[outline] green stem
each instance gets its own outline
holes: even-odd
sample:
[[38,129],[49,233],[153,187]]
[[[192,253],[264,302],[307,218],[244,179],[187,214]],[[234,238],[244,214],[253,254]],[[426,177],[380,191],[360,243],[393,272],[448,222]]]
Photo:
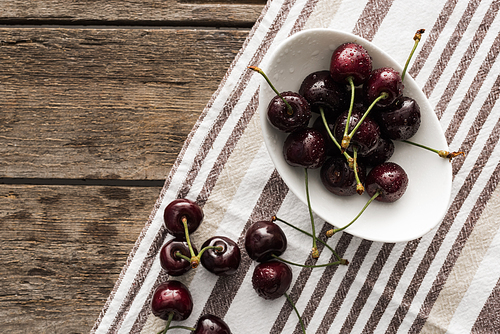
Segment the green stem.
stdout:
[[355,92],[355,86],[353,80],[354,79],[350,76],[346,79],[350,85],[351,89],[351,99],[347,117],[346,125],[344,130],[344,134],[341,145],[342,149],[342,151],[345,151],[349,145],[350,138],[349,138],[348,134],[350,122],[351,117],[354,104]]
[[254,66],[248,66],[248,68],[253,70],[257,72],[262,75],[274,92],[280,97],[287,107],[287,114],[289,115],[293,115],[294,112],[292,107],[291,106],[283,97],[279,92],[274,86],[271,82],[270,80],[264,72],[263,70],[258,67]]
[[[322,117],[323,123],[327,132],[329,136],[337,147],[338,147],[341,152],[342,152],[342,148],[332,133],[329,127],[324,113],[324,109],[320,106],[319,108],[321,117]],[[351,158],[352,159],[348,153],[344,151],[343,154],[349,162]]]
[[191,267],[194,268],[198,267],[199,263],[199,259],[196,255],[192,246],[190,239],[188,226],[187,221],[187,219],[184,215],[181,219],[181,220],[184,226],[185,235],[188,246],[191,255],[190,264],[191,262]]
[[192,327],[177,325],[176,326],[172,326],[168,329],[183,329],[191,331],[195,331],[196,329]]
[[308,207],[310,218],[312,230],[313,247],[312,248],[312,257],[314,258],[318,258],[319,254],[317,248],[316,235],[314,219],[310,201],[309,189],[308,180],[308,172],[307,168],[304,168],[305,174],[305,181],[306,195]]
[[440,151],[436,149],[431,148],[422,144],[421,144],[406,140],[402,140],[402,142],[403,142],[422,148],[428,150],[437,154],[439,154]]
[[375,200],[376,197],[380,195],[380,191],[377,191],[368,201],[364,206],[363,208],[353,220],[348,224],[341,228],[335,229],[333,229],[329,231],[327,231],[327,235],[330,237],[334,234],[343,230],[347,228],[355,222],[361,215],[366,209],[373,200]]
[[356,147],[353,148],[354,152],[354,158],[353,169],[355,177],[357,183],[356,190],[359,195],[362,195],[364,191],[364,188],[359,178],[358,172],[357,161],[357,154],[358,148]]
[[306,268],[318,268],[331,266],[336,265],[345,265],[349,262],[346,261],[348,260],[342,259],[339,261],[332,262],[324,264],[316,265],[304,265],[302,264],[289,261],[282,258],[273,254],[272,253],[272,257],[278,260],[286,263],[291,265]]
[[403,81],[410,61],[419,43],[421,38],[421,34],[425,32],[425,30],[423,29],[419,29],[414,36],[414,38],[413,38],[415,42],[413,47],[405,64],[401,77],[402,81]]
[[222,252],[224,249],[224,247],[220,246],[207,246],[200,250],[200,251],[197,256],[200,259],[202,255],[206,250],[211,249],[215,249],[220,252]]
[[306,334],[305,327],[302,319],[295,305],[287,293],[284,293],[284,294],[288,301],[291,305],[293,308],[295,312],[298,317],[302,330],[303,334]]
[[[312,237],[312,234],[293,225],[275,216],[274,215],[273,220],[277,220],[303,233],[304,234],[309,236]],[[317,239],[317,240],[330,250],[335,257],[340,261],[345,260],[341,258],[336,251],[325,242],[322,240],[318,238]]]
[[163,334],[168,333],[166,332],[170,329],[170,325],[174,316],[174,314],[175,313],[171,312],[168,317],[166,327],[161,331],[157,333],[159,334]]
[[192,259],[184,255],[178,251],[174,254],[174,255],[179,258],[181,258],[188,261],[192,261],[190,260]]
[[372,103],[367,109],[361,118],[358,122],[355,127],[348,136],[351,138],[353,137],[355,133],[369,113],[373,108],[377,102],[388,97],[390,95],[386,92],[382,92]]

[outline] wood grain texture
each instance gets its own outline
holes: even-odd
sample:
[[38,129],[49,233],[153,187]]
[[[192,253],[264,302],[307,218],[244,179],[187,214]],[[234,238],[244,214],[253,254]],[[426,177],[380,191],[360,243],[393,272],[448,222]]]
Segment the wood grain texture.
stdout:
[[160,188],[81,186],[46,186],[0,185],[0,252],[2,259],[0,270],[0,321],[2,333],[88,333],[106,300],[134,243],[146,221],[159,194]]
[[0,29],[0,98],[2,102],[0,109],[0,178],[62,178],[160,180],[166,177],[194,123],[210,98],[248,34],[247,30],[141,29],[61,29],[28,28],[24,29]]
[[25,23],[38,24],[42,23],[57,24],[86,24],[91,23],[131,25],[143,24],[168,25],[190,25],[246,27],[251,27],[261,13],[265,0],[165,0],[161,1],[149,0],[109,0],[105,1],[79,0],[68,1],[60,0],[39,0],[35,1],[17,0],[0,0],[0,22],[10,24]]

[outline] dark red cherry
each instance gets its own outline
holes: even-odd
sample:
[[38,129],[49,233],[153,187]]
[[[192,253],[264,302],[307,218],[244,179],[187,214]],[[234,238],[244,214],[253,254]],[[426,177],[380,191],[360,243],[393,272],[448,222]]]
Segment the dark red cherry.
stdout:
[[[160,252],[160,263],[162,267],[166,272],[168,274],[172,276],[179,276],[187,272],[192,269],[190,261],[177,256],[176,255],[177,251],[186,257],[191,258],[191,256],[187,242],[182,239],[176,239],[178,238],[169,240],[161,249]],[[197,250],[193,246],[195,254],[198,254]]]
[[290,113],[289,109],[280,96],[277,95],[269,102],[267,115],[268,119],[272,126],[281,131],[290,132],[298,128],[301,128],[307,126],[311,117],[311,110],[309,104],[305,98],[294,92],[284,92],[280,94],[288,103],[292,108],[293,112]]
[[[357,183],[353,169],[350,168],[347,160],[343,157],[330,157],[321,168],[320,174],[321,180],[326,189],[334,194],[341,196],[350,196],[357,193],[356,189]],[[363,184],[366,174],[366,169],[363,164],[358,164],[358,176]]]
[[421,123],[421,115],[418,103],[412,98],[402,96],[389,106],[374,113],[374,117],[380,126],[381,131],[384,136],[393,140],[405,140],[409,139],[414,135],[415,135],[419,128]]
[[283,150],[285,161],[292,166],[308,168],[312,169],[320,167],[324,162],[326,158],[325,145],[325,140],[322,134],[318,130],[311,128],[304,128],[296,130],[288,135],[288,136],[285,140]]
[[333,80],[339,83],[345,84],[348,77],[352,77],[354,85],[357,86],[363,84],[368,78],[372,70],[372,61],[371,57],[365,49],[364,47],[356,43],[344,43],[335,50],[332,55],[330,67],[330,73]]
[[209,271],[219,276],[228,276],[234,274],[237,270],[241,261],[241,254],[240,249],[236,243],[229,238],[222,236],[215,236],[205,241],[202,247],[202,249],[208,246],[222,247],[222,250],[214,249],[208,249],[203,252],[200,260],[202,265]]
[[216,316],[209,314],[207,314],[202,316],[198,320],[194,331],[190,333],[197,334],[232,334],[227,324],[223,320]]
[[187,287],[181,282],[173,280],[169,280],[159,285],[154,292],[151,304],[152,312],[154,315],[164,320],[168,320],[170,313],[173,313],[173,320],[176,321],[186,320],[191,314],[193,307],[193,302],[191,294]]
[[185,233],[184,226],[182,222],[183,217],[187,219],[188,230],[190,234],[194,232],[202,222],[204,215],[202,209],[193,201],[186,199],[176,199],[167,206],[164,212],[164,222],[168,232],[176,237],[185,239]]
[[365,182],[365,189],[370,197],[374,196],[378,190],[381,194],[375,198],[377,201],[386,202],[393,202],[401,198],[407,189],[408,183],[408,176],[401,166],[392,162],[386,162],[373,168],[368,175]]
[[373,70],[367,81],[363,86],[364,92],[365,102],[367,106],[371,104],[383,93],[388,93],[387,97],[380,100],[376,103],[376,107],[384,107],[388,106],[401,96],[404,88],[399,72],[389,67],[384,67]]
[[381,137],[377,146],[375,150],[374,150],[368,155],[364,157],[359,157],[359,161],[369,166],[375,166],[383,163],[390,159],[393,154],[395,149],[394,144],[392,140]]
[[336,118],[344,109],[348,107],[348,100],[346,88],[344,84],[341,85],[332,80],[329,70],[324,70],[311,73],[303,80],[299,89],[299,94],[303,96],[309,103],[313,112],[320,113],[319,109],[320,105],[323,108],[326,115],[331,115]]
[[287,249],[287,239],[285,234],[281,228],[278,225],[271,221],[258,221],[251,225],[246,232],[245,239],[245,248],[248,255],[251,259],[261,262],[271,259],[273,255],[279,256]]
[[[378,145],[380,137],[380,129],[378,124],[368,114],[351,139],[348,151],[352,153],[352,147],[355,146],[358,148],[358,156],[365,156],[371,153]],[[347,121],[348,111],[344,111],[339,117],[335,125],[334,134],[340,144],[342,140],[344,133],[345,126]],[[363,111],[360,109],[353,109],[349,124],[349,133],[353,130],[363,115]]]
[[290,287],[292,279],[292,272],[290,267],[285,263],[278,261],[270,261],[266,262],[260,263],[255,267],[252,278],[252,285],[258,295],[265,299],[272,300],[281,297]]

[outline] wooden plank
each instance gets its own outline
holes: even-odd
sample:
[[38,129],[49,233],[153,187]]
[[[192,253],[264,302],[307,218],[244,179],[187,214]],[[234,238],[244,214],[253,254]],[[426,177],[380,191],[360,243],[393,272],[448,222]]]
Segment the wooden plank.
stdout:
[[0,251],[2,258],[0,269],[0,320],[2,333],[88,333],[114,285],[135,241],[147,220],[159,193],[160,188],[80,186],[46,186],[0,185]]
[[23,23],[38,24],[42,23],[55,24],[110,24],[133,25],[149,24],[160,25],[192,25],[246,27],[251,27],[260,15],[266,0],[167,0],[160,1],[150,0],[125,0],[89,1],[77,0],[73,1],[55,0],[0,0],[0,24],[16,24]]
[[188,134],[248,35],[248,30],[144,29],[5,29],[0,29],[0,96],[0,178],[34,178],[163,180],[175,160]]

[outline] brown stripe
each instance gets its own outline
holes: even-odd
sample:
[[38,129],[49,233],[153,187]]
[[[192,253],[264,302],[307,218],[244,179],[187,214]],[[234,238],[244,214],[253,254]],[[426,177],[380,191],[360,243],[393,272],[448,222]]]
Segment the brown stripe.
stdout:
[[[294,304],[298,301],[305,286],[314,268],[305,268],[304,266],[301,270],[292,288],[288,294]],[[293,309],[290,303],[285,302],[278,316],[275,321],[271,330],[271,333],[276,334],[281,333]],[[326,237],[325,233],[330,229],[334,227],[333,226],[325,222],[319,234],[321,240],[326,241]],[[308,256],[306,261],[303,265],[310,266],[316,265],[318,259],[314,259],[310,256]],[[322,243],[318,243],[317,247],[320,255],[325,247]]]
[[[316,310],[318,306],[325,294],[327,289],[330,284],[333,277],[339,266],[332,266],[326,268],[323,273],[318,282],[312,295],[308,302],[302,315],[301,316],[305,326],[307,327],[313,317]],[[352,235],[347,233],[342,233],[337,244],[335,248],[339,256],[343,257],[352,239]],[[299,334],[302,332],[300,322],[297,322],[296,328],[293,333],[295,334]],[[330,259],[332,262],[334,259],[334,255]]]
[[355,26],[353,30],[353,34],[360,36],[370,41],[372,41],[381,24],[388,12],[394,0],[369,0],[364,9]]
[[[482,85],[486,79],[491,68],[495,62],[500,50],[500,33],[493,44],[468,90],[460,105],[454,114],[446,132],[446,138],[448,143],[452,142],[463,120],[468,112]],[[446,107],[445,105],[443,108],[436,108],[439,118],[441,117]],[[443,101],[446,104],[450,101]],[[496,4],[500,5],[500,3]]]
[[[181,198],[186,196],[204,161],[212,145],[240,97],[244,89],[247,85],[251,71],[245,71],[241,77],[239,83],[232,92],[230,97],[226,101],[221,113],[218,116],[214,126],[210,130],[202,144],[195,158],[195,160],[185,179],[184,183],[178,193],[177,197]],[[149,272],[153,261],[147,259],[141,265],[128,292],[117,313],[111,326],[112,330],[111,333],[117,330],[121,325],[135,297],[140,290],[142,283]],[[273,23],[269,29],[264,40],[259,47],[258,51],[253,56],[252,63],[259,62],[266,53],[276,34],[283,24],[293,4],[287,5],[283,5]],[[148,256],[155,256],[159,249],[158,245],[160,238],[162,242],[165,237],[161,237],[158,233],[148,252]],[[148,306],[144,304],[143,309]]]
[[219,155],[206,180],[204,185],[197,198],[197,202],[200,206],[204,206],[220,175],[231,154],[255,113],[258,107],[259,88],[257,88],[245,110],[235,126],[224,147]]
[[[224,105],[221,112],[218,116],[201,145],[196,157],[190,170],[187,174],[186,179],[179,192],[178,197],[185,197],[189,191],[203,163],[220,131],[232,112],[234,108],[238,103],[244,90],[247,86],[252,75],[254,75],[253,71],[248,70],[243,72],[239,79],[239,83],[231,93]],[[295,2],[295,0],[283,4],[274,21],[267,31],[266,36],[261,43],[258,49],[248,64],[258,66],[272,44],[276,35],[283,25],[289,13]]]
[[414,78],[417,76],[424,65],[436,42],[439,36],[443,30],[447,23],[450,17],[454,10],[458,0],[448,0],[444,6],[441,12],[434,25],[430,31],[429,35],[424,40],[423,46],[418,54],[415,58],[412,66],[408,73]]
[[[222,318],[225,316],[248,271],[252,261],[248,256],[246,252],[242,252],[242,259],[238,271],[230,277],[219,277],[203,309],[202,314],[212,314]],[[288,188],[281,178],[275,169],[264,188],[259,199],[252,212],[245,226],[243,231],[238,240],[238,244],[241,249],[244,249],[244,241],[246,231],[251,224],[260,220],[268,220],[278,211],[288,192]]]
[[302,10],[299,16],[289,34],[289,36],[290,36],[303,29],[305,24],[308,20],[316,5],[319,0],[311,0]]
[[377,256],[366,278],[364,283],[357,296],[356,299],[352,305],[350,312],[345,321],[339,333],[350,333],[361,312],[362,309],[371,293],[376,282],[385,264],[393,249],[395,244],[391,243],[385,243],[382,247]]
[[471,0],[468,5],[465,11],[460,20],[459,20],[454,32],[448,42],[446,46],[438,59],[438,61],[434,68],[430,77],[427,81],[422,90],[427,97],[429,97],[435,87],[453,54],[461,39],[462,39],[463,33],[467,28],[475,12],[481,1],[482,0]]
[[335,295],[331,301],[327,310],[317,331],[318,334],[324,334],[328,333],[329,329],[333,322],[345,299],[350,288],[355,279],[360,268],[373,242],[363,239],[353,257],[349,265],[346,273],[339,286]]
[[[397,331],[407,313],[413,299],[417,293],[424,278],[434,258],[438,252],[448,232],[452,225],[457,214],[470,193],[476,181],[489,158],[498,141],[500,134],[500,120],[496,125],[494,130],[488,140],[474,166],[470,171],[461,188],[455,197],[435,235],[425,254],[424,259],[419,265],[406,292],[400,305],[394,315],[389,326],[389,331]],[[481,205],[481,201],[486,201],[490,198],[479,198],[476,205]]]
[[[477,221],[481,215],[491,195],[498,185],[500,178],[500,165],[499,163],[480,195],[478,200],[469,214],[448,255],[423,303],[419,312],[410,329],[410,333],[419,333],[424,325],[435,302],[439,294],[443,288],[452,269],[475,226]],[[500,126],[496,130],[497,136],[497,141],[500,134]],[[500,125],[500,122],[496,124]]]
[[[500,2],[493,2],[479,27],[467,50],[464,54],[458,66],[448,84],[444,92],[436,106],[435,111],[440,120],[449,103],[452,99],[460,83],[471,63],[490,27],[497,13],[500,6]],[[452,141],[454,135],[470,106],[486,77],[498,54],[500,39],[498,35],[486,58],[483,62],[479,71],[476,75],[464,99],[461,103],[450,124],[449,135],[447,134],[448,144]]]
[[373,333],[377,327],[380,320],[391,300],[402,276],[406,268],[418,246],[421,239],[417,239],[407,243],[399,259],[389,277],[389,279],[383,292],[380,296],[377,303],[363,329],[362,333],[364,334]]
[[[490,92],[482,106],[474,122],[470,128],[468,133],[459,150],[459,151],[468,152],[471,150],[481,130],[484,123],[488,117],[492,110],[496,102],[500,96],[500,74],[496,80]],[[455,160],[453,162],[453,174],[459,173],[458,172],[464,163],[464,159]]]
[[499,280],[490,295],[482,309],[470,333],[476,334],[493,333],[497,332],[500,327],[500,280]]

